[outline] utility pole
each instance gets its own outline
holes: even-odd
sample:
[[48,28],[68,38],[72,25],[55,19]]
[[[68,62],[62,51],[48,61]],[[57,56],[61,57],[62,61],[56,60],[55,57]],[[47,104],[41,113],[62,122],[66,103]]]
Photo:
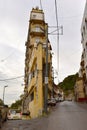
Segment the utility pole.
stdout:
[[[46,40],[46,65],[45,78],[45,97],[44,101],[45,99],[44,104],[45,104],[44,107],[45,113],[47,113],[47,105],[48,91],[48,24],[47,24],[45,32]],[[59,35],[59,32],[57,32],[57,35]],[[60,28],[62,28],[61,26]],[[49,34],[51,34],[50,32]],[[57,28],[57,30],[58,30],[58,29]],[[62,36],[62,33],[61,34]]]
[[46,66],[45,79],[45,113],[47,113],[47,105],[48,91],[48,24],[47,24],[45,33],[46,37]]
[[3,91],[3,103],[4,105],[4,100],[5,92],[5,88],[9,86],[4,86]]
[[54,99],[54,68],[52,68],[52,96]]

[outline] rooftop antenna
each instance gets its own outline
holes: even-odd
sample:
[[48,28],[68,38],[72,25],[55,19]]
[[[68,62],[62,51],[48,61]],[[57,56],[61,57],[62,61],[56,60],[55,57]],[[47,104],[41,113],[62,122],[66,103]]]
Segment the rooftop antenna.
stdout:
[[42,11],[42,1],[40,0],[40,7]]

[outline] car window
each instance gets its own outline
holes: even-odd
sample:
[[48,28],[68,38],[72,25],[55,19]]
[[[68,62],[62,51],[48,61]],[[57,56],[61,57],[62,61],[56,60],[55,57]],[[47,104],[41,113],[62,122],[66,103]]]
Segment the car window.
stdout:
[[16,111],[13,110],[9,112],[12,114],[16,114]]

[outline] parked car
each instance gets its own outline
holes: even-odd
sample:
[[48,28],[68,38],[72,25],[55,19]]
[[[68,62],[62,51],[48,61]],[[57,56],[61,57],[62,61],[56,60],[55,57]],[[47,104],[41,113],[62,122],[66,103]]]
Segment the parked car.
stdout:
[[8,119],[22,119],[22,115],[20,111],[12,109],[10,111],[9,109],[8,115]]
[[50,100],[49,98],[47,102],[48,106],[55,106],[56,105],[56,101],[55,98],[51,98]]

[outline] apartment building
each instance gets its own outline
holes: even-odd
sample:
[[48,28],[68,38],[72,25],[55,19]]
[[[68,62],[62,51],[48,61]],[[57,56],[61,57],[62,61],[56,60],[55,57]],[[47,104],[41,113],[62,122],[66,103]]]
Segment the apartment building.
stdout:
[[48,47],[48,97],[51,97],[52,91],[52,56],[51,52],[52,50],[51,45],[48,39],[48,32],[47,34],[48,25],[49,24],[45,23],[44,12],[37,7],[35,8],[33,8],[30,14],[30,18],[29,25],[27,41],[25,45],[26,45],[25,65],[25,86],[24,90],[23,107],[23,112],[30,111],[30,114],[31,118],[34,118],[42,115],[44,111],[44,107],[45,89],[45,81],[46,63],[46,47]]
[[84,89],[84,85],[83,78],[79,77],[76,82],[74,90],[75,92],[75,100],[78,101],[84,101],[85,97]]
[[84,13],[82,21],[81,30],[81,37],[82,49],[82,53],[80,65],[80,69],[78,75],[79,73],[78,77],[77,82],[76,80],[75,91],[75,96],[77,101],[86,101],[87,99],[87,2],[86,0],[85,10],[84,8]]
[[81,40],[83,51],[82,53],[81,64],[82,75],[84,84],[85,91],[85,95],[87,98],[87,0],[86,3],[84,13],[82,22],[81,31],[82,40]]

